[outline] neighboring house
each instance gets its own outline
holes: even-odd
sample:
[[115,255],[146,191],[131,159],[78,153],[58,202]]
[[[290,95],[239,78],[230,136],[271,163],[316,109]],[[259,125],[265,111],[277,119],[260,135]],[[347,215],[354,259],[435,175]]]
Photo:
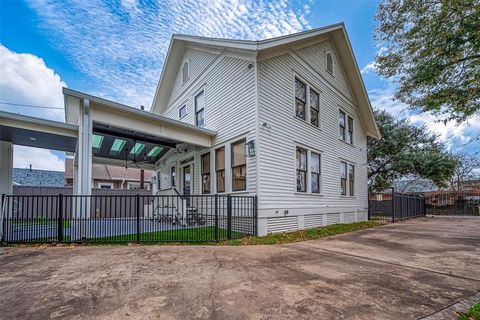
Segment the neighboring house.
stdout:
[[376,125],[371,106],[343,24],[332,26],[262,41],[225,40],[183,35],[173,35],[155,96],[151,112],[173,119],[215,131],[217,135],[212,138],[212,148],[204,148],[185,144],[169,150],[158,162],[158,189],[165,189],[175,186],[184,194],[215,194],[258,195],[259,234],[299,229],[329,224],[367,220],[368,197],[367,182],[367,136],[379,138],[380,134]]
[[464,191],[472,191],[480,193],[480,179],[472,179],[470,180],[466,180],[462,182],[459,183],[459,190]]
[[[141,170],[136,168],[127,168],[101,164],[92,164],[92,188],[107,189],[122,189],[131,190],[140,189],[140,182]],[[68,187],[73,185],[73,159],[69,159],[67,158],[65,162],[65,183]],[[155,175],[155,172],[150,170],[144,170],[144,189],[151,190],[152,188],[152,179]]]
[[51,187],[65,187],[65,177],[64,172],[45,170],[32,169],[31,166],[29,169],[17,168],[13,168],[13,181],[14,185],[19,186]]

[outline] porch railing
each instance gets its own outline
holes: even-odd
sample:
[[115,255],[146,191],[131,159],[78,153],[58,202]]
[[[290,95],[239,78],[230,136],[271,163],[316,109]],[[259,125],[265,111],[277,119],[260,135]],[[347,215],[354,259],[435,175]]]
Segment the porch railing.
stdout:
[[[0,237],[3,242],[15,243],[30,242],[36,243],[57,242],[115,243],[120,242],[212,242],[238,238],[257,234],[257,200],[255,196],[213,195],[192,195],[188,196],[172,195],[59,195],[30,195],[26,196],[2,195]],[[189,205],[184,205],[187,196]]]

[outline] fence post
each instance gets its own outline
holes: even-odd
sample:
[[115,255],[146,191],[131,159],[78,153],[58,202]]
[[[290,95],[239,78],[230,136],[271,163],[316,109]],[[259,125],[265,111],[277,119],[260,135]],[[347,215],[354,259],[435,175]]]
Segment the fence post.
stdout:
[[232,239],[232,205],[231,194],[227,195],[227,237],[229,240]]
[[218,194],[215,194],[215,206],[214,210],[215,218],[215,226],[214,233],[215,241],[218,241],[219,239],[219,231],[218,206]]
[[394,187],[390,188],[392,189],[392,222],[395,222],[395,191]]
[[1,197],[1,201],[0,206],[1,204],[0,211],[0,220],[2,221],[2,225],[1,232],[0,242],[5,242],[5,235],[6,223],[6,219],[4,215],[4,212],[3,207],[4,209],[5,194],[2,194]]
[[254,236],[258,236],[258,195],[255,195],[253,199],[254,203]]
[[136,194],[136,232],[136,242],[139,243],[140,243],[140,195],[138,194]]
[[57,240],[58,242],[62,242],[64,241],[63,228],[63,194],[59,194],[58,201],[58,224],[57,235],[58,239]]

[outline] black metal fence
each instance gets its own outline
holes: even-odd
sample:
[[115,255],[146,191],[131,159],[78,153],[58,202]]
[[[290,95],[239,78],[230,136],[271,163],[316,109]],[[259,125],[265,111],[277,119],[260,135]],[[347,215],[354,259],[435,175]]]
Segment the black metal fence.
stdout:
[[436,192],[430,192],[424,194],[426,201],[426,215],[443,216],[457,216],[476,217],[480,217],[480,191],[438,191]]
[[211,242],[244,237],[257,234],[257,200],[255,196],[211,195],[192,195],[188,196],[172,195],[60,195],[30,195],[26,196],[2,195],[0,234],[2,242],[13,243],[46,243],[50,242],[75,243],[167,242]]
[[382,192],[374,193],[370,193],[369,198],[369,220],[378,220],[388,222],[394,222],[422,216],[426,214],[425,198],[421,195],[403,194],[395,192],[393,188]]

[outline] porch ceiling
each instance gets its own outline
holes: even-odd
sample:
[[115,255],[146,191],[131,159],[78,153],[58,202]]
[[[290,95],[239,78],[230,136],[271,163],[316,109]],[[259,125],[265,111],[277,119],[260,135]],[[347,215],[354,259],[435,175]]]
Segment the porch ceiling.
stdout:
[[50,149],[54,150],[70,152],[75,152],[78,133],[78,126],[22,115],[2,111],[0,114],[0,140],[11,142],[16,145]]

